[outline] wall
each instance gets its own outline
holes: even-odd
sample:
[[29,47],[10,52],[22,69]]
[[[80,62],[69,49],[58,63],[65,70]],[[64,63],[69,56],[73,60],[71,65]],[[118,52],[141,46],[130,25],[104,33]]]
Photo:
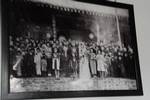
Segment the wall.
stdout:
[[[104,97],[86,98],[81,98],[71,99],[73,98],[65,99],[58,99],[61,100],[149,100],[150,98],[150,80],[149,78],[150,74],[149,69],[150,71],[150,61],[149,59],[150,53],[149,54],[150,49],[150,44],[149,46],[150,41],[149,36],[150,38],[150,32],[149,28],[150,24],[150,0],[117,0],[118,2],[129,3],[134,5],[135,15],[136,30],[138,43],[139,53],[140,64],[142,77],[143,84],[144,96],[140,96],[124,97]],[[1,64],[1,59],[0,61],[0,66]],[[0,43],[0,47],[1,49],[1,45]],[[0,55],[1,57],[1,52]],[[47,100],[49,99],[44,99]],[[55,100],[57,99],[52,99]],[[0,29],[1,31],[1,27]],[[1,33],[0,36],[1,37]],[[1,38],[0,39],[1,42]]]

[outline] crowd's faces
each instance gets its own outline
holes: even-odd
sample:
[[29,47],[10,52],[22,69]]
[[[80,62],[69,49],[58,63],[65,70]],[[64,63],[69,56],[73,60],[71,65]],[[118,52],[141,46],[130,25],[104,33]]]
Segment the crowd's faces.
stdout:
[[12,36],[9,36],[9,40],[12,40]]
[[57,53],[57,48],[54,48],[54,53]]
[[33,44],[33,47],[36,47],[35,41]]
[[59,41],[56,41],[56,44],[59,44]]
[[77,45],[75,43],[75,41],[72,41],[71,45],[72,43],[72,47],[73,46]]
[[48,43],[45,45],[48,47],[50,47],[50,44]]
[[11,40],[13,39],[9,40],[9,45],[12,46],[13,46],[13,41]]
[[24,41],[27,43],[29,43],[29,40],[27,39]]
[[39,47],[37,50],[37,53],[41,52],[40,51]]
[[111,57],[112,55],[112,53],[110,51],[108,55]]
[[103,51],[102,53],[103,57],[105,54]]
[[29,54],[32,55],[33,55],[32,51],[30,51]]
[[[39,41],[41,40],[36,40],[26,37],[16,37],[18,38],[14,39],[14,41],[12,36],[9,36],[10,43],[12,47],[11,48],[18,51],[22,51],[27,52],[28,47],[31,48],[41,48],[43,44],[46,44],[47,47],[51,47],[55,48],[56,47],[58,48],[63,46],[68,47],[73,47],[80,46],[82,48],[87,47],[85,48],[89,48],[88,52],[93,53],[93,49],[96,50],[99,54],[102,50],[103,54],[109,55],[111,57],[115,54],[113,53],[117,53],[117,55],[121,55],[121,56],[126,52],[128,51],[130,54],[133,54],[133,51],[131,47],[129,46],[121,48],[120,47],[120,46],[113,45],[107,46],[101,45],[102,44],[93,43],[89,43],[89,44],[84,42],[74,41],[71,40],[71,39],[59,42],[60,41],[55,40],[51,41],[43,40]],[[100,47],[97,46],[99,46],[100,44]],[[27,49],[25,49],[26,47]],[[92,49],[90,49],[91,47]]]
[[90,53],[93,53],[93,49],[90,49]]
[[118,58],[120,62],[122,59],[122,57],[120,56]]
[[101,52],[102,51],[98,50],[98,54],[101,54]]
[[102,45],[101,50],[104,51],[104,47]]
[[114,47],[114,52],[117,52],[118,50],[118,48],[116,47]]
[[25,54],[25,52],[23,50],[22,53],[23,57]]
[[19,51],[18,50],[17,55],[21,55],[21,51]]
[[75,44],[78,45],[80,43],[77,41],[75,41]]

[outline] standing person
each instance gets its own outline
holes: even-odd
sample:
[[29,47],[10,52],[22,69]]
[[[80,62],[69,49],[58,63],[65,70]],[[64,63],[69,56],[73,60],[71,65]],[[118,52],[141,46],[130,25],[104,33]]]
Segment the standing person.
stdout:
[[42,76],[47,76],[47,59],[45,54],[44,52],[41,58],[41,66]]
[[56,79],[59,79],[60,75],[60,59],[59,55],[58,50],[57,48],[54,48],[53,56],[52,61],[52,69],[54,70]]
[[123,50],[122,60],[124,69],[122,70],[126,71],[122,73],[124,73],[124,77],[128,77],[128,72],[127,74],[129,63],[128,59],[129,61],[128,56],[128,52],[126,47],[124,47]]
[[108,54],[102,53],[102,54],[104,58],[104,71],[103,69],[104,72],[103,77],[106,77],[109,73],[108,72],[109,68],[108,68],[110,63],[109,60]]
[[[87,88],[88,87],[93,87],[94,83],[94,82],[91,78],[89,66],[89,61],[87,51],[86,52],[85,50],[84,55],[80,56],[80,62],[79,75],[79,79],[75,80],[76,81],[71,82],[71,85],[75,86],[79,87],[78,86]],[[84,50],[84,45],[83,48]]]
[[123,63],[123,52],[121,50],[118,54],[118,67],[120,72],[119,73],[119,77],[126,77],[126,73],[124,72],[126,72],[125,67]]
[[72,59],[72,47],[70,43],[68,45],[68,49],[67,53],[68,57],[67,58],[69,67],[68,65],[68,71],[69,75],[72,75],[72,65],[71,67]]
[[67,58],[68,55],[67,54],[68,48],[66,44],[63,46],[64,56]]
[[81,43],[79,45],[79,51],[80,49],[79,54],[80,52],[79,60],[80,58],[79,63],[79,80],[77,81],[82,80],[80,81],[85,81],[90,80],[91,77],[90,72],[89,61],[88,56],[88,52],[86,48],[85,44]]
[[97,73],[96,62],[96,56],[93,50],[94,49],[90,49],[90,65],[91,73],[92,77],[96,77]]
[[79,65],[78,63],[79,69],[78,73],[80,74],[80,69],[82,65],[82,59],[81,59],[84,55],[86,51],[87,53],[86,47],[83,42],[79,42],[78,49],[78,61]]
[[85,56],[84,54],[81,58],[81,64],[80,68],[79,79],[85,80],[89,80],[91,78],[90,73],[89,64],[88,57],[88,56],[85,52]]
[[119,55],[118,56],[119,48],[117,45],[114,49],[114,52],[111,58],[111,62],[110,71],[110,75],[113,77],[118,77],[119,71],[118,63],[119,61],[118,57]]
[[48,76],[51,76],[52,74],[52,48],[51,48],[49,43],[47,43],[46,58],[47,56],[47,70]]
[[79,48],[78,46],[79,57],[83,56],[86,51],[87,53],[86,47],[84,43],[85,42],[79,42],[79,46],[78,44]]
[[24,57],[23,62],[22,72],[24,77],[28,77],[29,75],[29,66],[30,68],[29,64],[30,66],[29,62],[29,58],[30,54],[29,55],[29,51],[28,49]]
[[105,57],[106,63],[107,75],[107,76],[111,76],[111,69],[112,71],[111,66],[111,58],[113,55],[111,50],[108,55],[107,53]]
[[39,48],[38,47],[36,53],[34,57],[34,62],[36,65],[36,74],[37,76],[41,76],[41,61],[42,53],[41,53]]
[[135,65],[134,54],[133,50],[129,45],[128,48],[128,59],[127,57],[128,61],[128,65],[129,63],[128,67],[128,71],[126,72],[130,73],[128,75],[129,78],[136,79],[135,67],[132,67]]
[[25,51],[23,56],[21,69],[22,77],[27,77],[27,62],[28,56],[27,58],[28,54],[28,53],[29,52]]
[[64,73],[62,73],[66,76],[69,75],[69,68],[68,64],[69,66],[68,61],[68,45],[67,41],[65,41],[63,47],[62,46],[63,51],[62,58],[61,56],[61,61],[65,64],[62,64],[63,70]]
[[16,56],[16,62],[14,66],[13,67],[14,70],[16,70],[16,73],[17,77],[23,76],[22,75],[21,69],[22,61],[23,58],[20,51],[19,50]]
[[97,63],[97,69],[99,76],[100,77],[104,77],[106,75],[104,75],[106,70],[105,65],[106,67],[104,55],[100,50],[98,50],[98,54],[96,55]]
[[116,66],[115,64],[117,63],[115,63],[116,61],[114,56],[112,56],[110,60],[110,64],[109,69],[110,70],[109,74],[111,77],[115,77],[115,72],[116,68],[115,70]]
[[76,72],[77,66],[77,50],[75,44],[75,42],[73,40],[72,42],[71,45],[72,43],[71,54],[71,65],[74,76],[78,75],[77,74],[77,70]]
[[73,70],[73,77],[77,77],[77,66],[78,68],[77,61],[77,51],[75,45],[72,47],[72,53],[71,62],[71,66]]
[[29,51],[28,62],[28,68],[29,66],[28,71],[28,76],[30,77],[35,76],[35,70],[34,57],[34,50],[30,49]]
[[23,57],[22,63],[23,63],[21,67],[22,71],[22,76],[25,77],[31,77],[34,73],[33,72],[34,62],[33,51],[32,53],[31,49],[27,49],[27,50]]

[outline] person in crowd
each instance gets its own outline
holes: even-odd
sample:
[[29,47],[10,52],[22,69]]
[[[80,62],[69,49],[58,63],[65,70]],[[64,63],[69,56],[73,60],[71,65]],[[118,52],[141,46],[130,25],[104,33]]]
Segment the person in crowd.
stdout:
[[120,72],[119,73],[119,77],[126,77],[126,72],[125,67],[123,61],[123,53],[121,48],[120,51],[118,53],[118,67]]
[[22,77],[26,77],[27,75],[27,67],[26,69],[27,65],[27,51],[24,51],[24,53],[22,61],[21,69]]
[[52,76],[52,49],[49,42],[48,44],[47,42],[47,48],[45,54],[46,54],[47,62],[47,70],[48,76]]
[[124,77],[128,77],[128,72],[127,74],[129,63],[128,59],[128,55],[127,48],[125,47],[123,47],[122,53],[123,51],[122,59],[123,65],[125,72],[124,73]]
[[13,70],[13,66],[15,63],[15,59],[14,61],[15,57],[15,46],[14,41],[12,36],[10,34],[9,39],[9,48],[10,54],[9,52],[10,57],[9,62],[10,60],[9,67],[10,65],[9,72],[11,76],[15,76],[15,71]]
[[134,54],[133,50],[129,45],[127,48],[128,53],[128,57],[127,57],[129,65],[128,68],[128,77],[134,79],[136,79],[135,67],[132,66],[135,66]]
[[90,63],[89,61],[90,65],[91,73],[92,77],[96,77],[97,73],[96,62],[96,56],[92,47],[90,50]]
[[54,50],[52,60],[52,69],[54,70],[56,79],[59,79],[60,75],[60,55],[58,51],[58,48],[54,48]]
[[107,77],[109,75],[109,71],[110,61],[109,54],[102,53],[102,54],[104,57],[104,63],[105,61],[104,66],[104,75],[102,76]]
[[105,66],[106,66],[105,62],[104,53],[99,50],[98,49],[98,54],[96,55],[97,65],[98,76],[103,78],[105,74],[106,69]]
[[30,52],[26,51],[24,56],[23,57],[23,63],[21,68],[22,70],[22,75],[23,77],[27,77],[28,75],[28,59],[29,53]]
[[36,52],[34,58],[34,62],[36,65],[36,74],[37,76],[41,76],[41,60],[42,54],[39,48],[38,48],[34,51]]
[[33,50],[32,52],[29,48],[23,57],[21,71],[22,69],[22,76],[25,77],[30,77],[34,75],[33,71],[34,67],[33,69],[34,65],[33,52]]
[[67,56],[68,48],[66,43],[63,47],[64,55],[67,59],[68,54]]
[[73,76],[74,78],[77,77],[78,66],[77,61],[77,50],[75,46],[75,44],[73,44],[72,49],[71,53],[72,51],[71,59],[71,67],[73,71]]
[[111,56],[110,62],[111,60],[110,64],[111,62],[110,69],[110,76],[114,77],[118,77],[119,72],[118,63],[118,47],[114,47],[113,54]]
[[68,57],[68,43],[69,42],[65,41],[63,43],[62,50],[63,48],[63,52],[61,56],[61,62],[64,64],[61,65],[63,69],[64,72],[62,73],[66,76],[70,75],[69,74],[69,70]]
[[29,66],[28,71],[28,76],[30,77],[34,77],[36,73],[35,69],[34,56],[34,49],[29,49],[28,63],[28,68]]
[[21,77],[22,76],[21,67],[23,57],[22,56],[21,51],[18,51],[16,57],[16,62],[14,66],[13,65],[13,70],[17,71],[16,72],[17,77]]
[[41,58],[41,68],[42,76],[47,76],[47,58],[45,54],[45,52],[43,52],[43,54]]
[[71,66],[73,70],[73,75],[74,79],[76,77],[78,77],[78,66],[76,54],[73,53],[72,55],[72,59]]
[[68,68],[67,66],[68,70],[67,72],[69,73],[69,76],[72,75],[73,70],[72,69],[72,64],[71,66],[72,62],[72,46],[70,42],[69,41],[67,53],[68,57],[67,55]]
[[110,69],[111,65],[111,59],[113,55],[112,52],[107,53],[109,54],[105,54],[106,66],[107,69],[106,76],[111,76],[111,67]]

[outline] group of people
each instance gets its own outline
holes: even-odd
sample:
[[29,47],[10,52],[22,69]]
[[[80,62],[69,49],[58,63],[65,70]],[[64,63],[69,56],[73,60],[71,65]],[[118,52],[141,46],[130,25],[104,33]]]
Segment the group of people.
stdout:
[[[103,45],[103,43],[98,43],[92,42],[90,43],[81,41],[71,40],[72,39],[64,40],[51,39],[39,40],[35,40],[30,37],[26,37],[24,36],[13,38],[13,36],[9,37],[10,46],[9,51],[10,49],[10,73],[16,77],[26,77],[47,76],[53,76],[59,79],[61,75],[62,76],[66,76],[77,78],[77,77],[81,77],[85,74],[80,74],[82,73],[86,73],[86,68],[82,68],[85,66],[89,68],[90,77],[108,77],[106,76],[115,77],[123,77],[134,78],[134,55],[133,49],[129,46],[125,47],[126,46],[120,47],[121,46],[111,44],[107,45]],[[85,58],[86,56],[86,59],[82,59]]]

